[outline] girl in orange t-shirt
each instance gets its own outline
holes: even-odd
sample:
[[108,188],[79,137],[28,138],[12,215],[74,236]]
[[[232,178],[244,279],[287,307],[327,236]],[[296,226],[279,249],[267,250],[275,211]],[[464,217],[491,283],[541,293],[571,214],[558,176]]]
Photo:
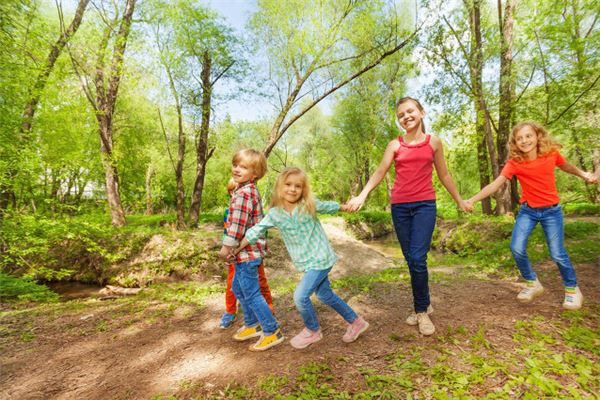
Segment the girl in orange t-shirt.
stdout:
[[515,175],[522,186],[521,206],[513,230],[510,248],[520,273],[526,281],[526,287],[518,294],[517,299],[522,302],[530,302],[535,297],[543,293],[544,289],[533,270],[526,251],[529,236],[539,222],[542,226],[551,257],[557,263],[565,288],[564,309],[578,309],[582,306],[583,297],[577,283],[576,274],[564,246],[564,228],[563,215],[555,182],[555,167],[579,177],[590,183],[597,183],[598,177],[589,172],[585,172],[567,162],[559,152],[561,145],[550,138],[547,131],[541,126],[532,122],[523,122],[513,127],[508,145],[510,157],[499,176],[477,194],[467,201],[470,206],[496,192]]

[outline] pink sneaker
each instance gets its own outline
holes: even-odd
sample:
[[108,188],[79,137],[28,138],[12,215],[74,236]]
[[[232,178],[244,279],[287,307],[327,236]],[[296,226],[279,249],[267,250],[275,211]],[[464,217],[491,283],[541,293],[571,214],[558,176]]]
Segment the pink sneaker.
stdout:
[[293,347],[298,349],[302,349],[307,347],[313,343],[317,342],[322,339],[322,334],[320,329],[317,331],[312,331],[305,327],[298,335],[291,339],[290,343]]
[[369,323],[365,321],[362,317],[358,317],[353,323],[349,324],[345,334],[342,339],[344,342],[349,343],[355,341],[362,333],[368,329]]

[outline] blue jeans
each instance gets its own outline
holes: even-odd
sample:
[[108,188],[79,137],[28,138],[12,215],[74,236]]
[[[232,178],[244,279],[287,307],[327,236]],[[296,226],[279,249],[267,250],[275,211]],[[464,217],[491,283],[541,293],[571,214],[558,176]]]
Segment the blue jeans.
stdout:
[[539,221],[544,232],[551,257],[558,266],[563,282],[565,286],[577,286],[576,274],[568,255],[564,247],[564,226],[562,209],[560,205],[550,207],[533,209],[525,203],[521,206],[513,230],[510,248],[518,268],[524,279],[529,280],[536,280],[536,275],[528,258],[527,249],[528,238]]
[[278,328],[278,324],[260,291],[257,270],[263,260],[260,259],[249,261],[236,264],[232,286],[232,290],[236,297],[240,302],[244,315],[244,324],[250,327],[261,324],[264,335],[269,335],[275,332]]
[[358,316],[349,305],[332,291],[328,277],[331,268],[323,270],[307,270],[297,287],[294,293],[294,301],[306,327],[312,331],[318,331],[319,327],[316,312],[310,298],[313,293],[316,293],[317,298],[325,304],[331,307],[337,312],[349,323],[354,322]]
[[427,254],[429,250],[436,221],[436,200],[392,204],[392,218],[397,237],[410,272],[414,306],[415,313],[425,312],[430,304],[430,299],[428,283]]

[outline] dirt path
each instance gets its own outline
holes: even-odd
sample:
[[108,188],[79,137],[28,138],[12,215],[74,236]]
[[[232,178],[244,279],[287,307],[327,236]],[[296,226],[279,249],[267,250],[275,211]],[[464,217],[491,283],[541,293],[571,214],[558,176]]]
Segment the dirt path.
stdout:
[[[212,296],[202,310],[189,316],[185,309],[176,310],[170,318],[157,317],[155,321],[128,321],[127,314],[106,330],[98,329],[98,322],[120,308],[117,303],[104,305],[91,312],[84,310],[61,316],[56,321],[49,316],[44,324],[34,326],[36,338],[33,342],[22,341],[5,348],[1,356],[0,399],[145,399],[164,394],[208,393],[231,384],[249,384],[268,374],[293,374],[301,366],[311,361],[325,361],[340,368],[341,380],[352,386],[359,366],[369,366],[382,361],[391,351],[407,344],[391,339],[400,337],[424,346],[435,343],[435,337],[421,337],[414,328],[401,322],[410,309],[411,293],[409,285],[398,283],[380,283],[369,292],[352,295],[343,289],[340,294],[372,324],[370,330],[355,343],[345,344],[341,340],[346,324],[329,309],[317,305],[324,336],[323,342],[301,351],[295,350],[287,343],[264,353],[253,353],[247,350],[249,343],[238,343],[231,340],[232,330],[218,330],[218,317],[222,311],[222,294]],[[491,335],[490,340],[500,343],[508,339],[515,320],[537,315],[556,317],[561,313],[562,289],[554,266],[548,262],[537,267],[545,276],[546,293],[532,305],[523,306],[513,300],[519,285],[509,281],[453,281],[431,284],[432,300],[435,310],[433,317],[438,332],[444,332],[450,327],[463,326],[468,329],[484,324]],[[346,235],[335,218],[325,224],[330,238],[341,259],[335,270],[334,278],[377,271],[395,266],[392,260]],[[600,301],[600,270],[597,265],[578,265],[578,272],[587,307],[597,308]],[[303,327],[295,308],[290,294],[276,296],[277,316],[288,339]],[[279,276],[292,275],[293,271],[289,265],[276,271]]]

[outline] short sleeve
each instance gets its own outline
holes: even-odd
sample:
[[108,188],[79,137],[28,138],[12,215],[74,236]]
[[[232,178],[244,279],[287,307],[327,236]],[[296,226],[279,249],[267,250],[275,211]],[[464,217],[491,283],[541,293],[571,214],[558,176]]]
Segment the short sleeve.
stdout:
[[566,164],[567,162],[565,158],[557,151],[555,157],[555,164],[556,166],[560,166]]
[[516,167],[515,169],[514,161],[509,159],[503,168],[500,174],[509,180],[513,179],[512,178],[516,172]]

